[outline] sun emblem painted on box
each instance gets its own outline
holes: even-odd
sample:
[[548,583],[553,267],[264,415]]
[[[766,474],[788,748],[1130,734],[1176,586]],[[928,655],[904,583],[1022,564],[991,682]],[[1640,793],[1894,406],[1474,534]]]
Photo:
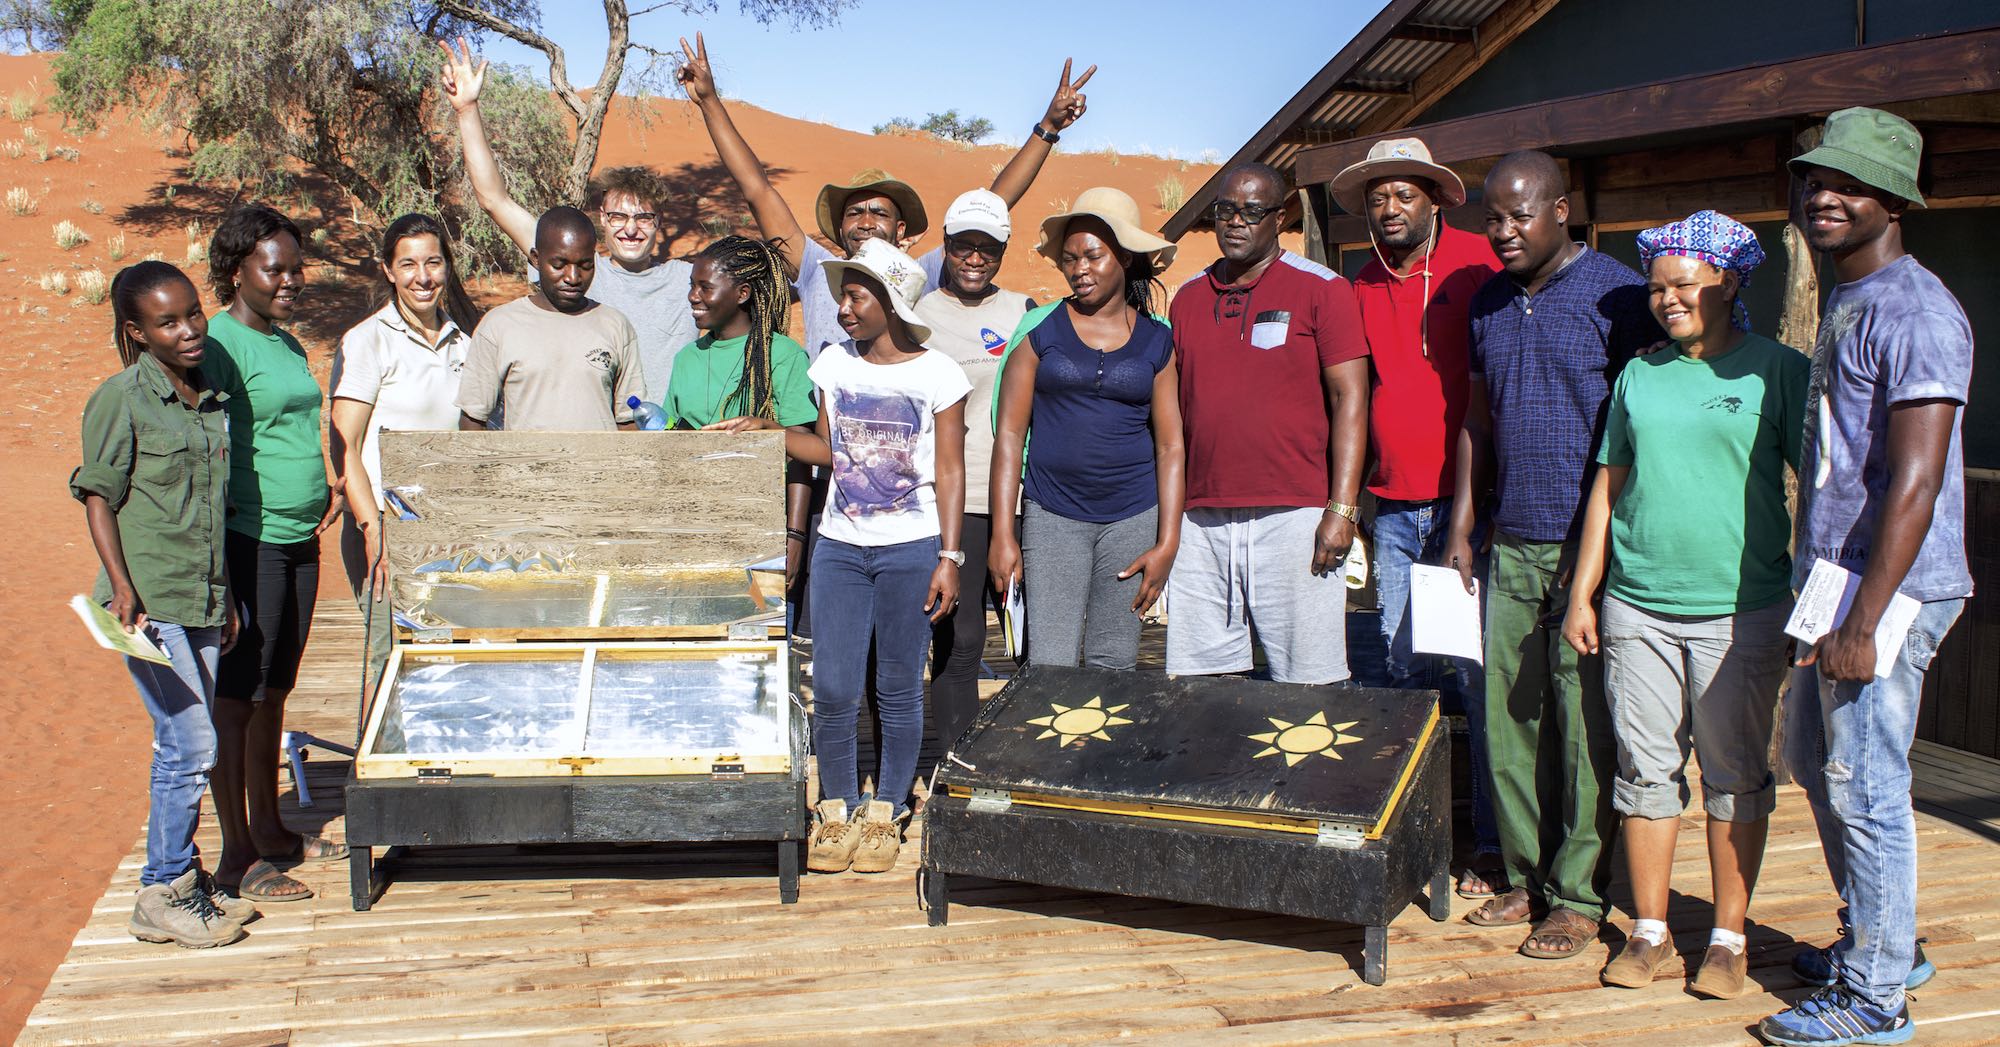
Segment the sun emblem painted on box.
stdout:
[[1079,706],[1067,707],[1051,701],[1051,715],[1026,720],[1027,724],[1046,728],[1036,739],[1058,738],[1058,748],[1075,743],[1081,746],[1089,737],[1110,741],[1106,728],[1132,723],[1130,719],[1115,715],[1129,707],[1129,704],[1103,707],[1100,695]]
[[1293,766],[1315,753],[1338,761],[1342,759],[1335,747],[1363,740],[1359,736],[1343,733],[1361,721],[1351,721],[1328,726],[1324,712],[1319,712],[1301,723],[1290,723],[1277,718],[1266,718],[1278,730],[1246,736],[1251,740],[1264,743],[1268,747],[1254,754],[1253,759],[1282,754],[1287,766]]

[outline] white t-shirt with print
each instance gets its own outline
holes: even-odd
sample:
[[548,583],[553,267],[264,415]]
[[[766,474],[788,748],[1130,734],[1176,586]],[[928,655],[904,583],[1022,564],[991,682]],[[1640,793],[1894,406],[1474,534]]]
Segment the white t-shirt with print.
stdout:
[[402,431],[457,430],[459,410],[455,402],[470,337],[448,318],[434,347],[410,328],[392,301],[347,331],[331,368],[330,396],[373,405],[361,453],[380,510],[382,482],[378,433],[385,429]]
[[940,535],[935,486],[936,415],[966,398],[972,387],[959,365],[942,353],[931,349],[901,364],[874,364],[862,358],[851,339],[827,346],[808,371],[828,417],[833,464],[832,481],[819,532],[823,537],[853,545],[879,548]]

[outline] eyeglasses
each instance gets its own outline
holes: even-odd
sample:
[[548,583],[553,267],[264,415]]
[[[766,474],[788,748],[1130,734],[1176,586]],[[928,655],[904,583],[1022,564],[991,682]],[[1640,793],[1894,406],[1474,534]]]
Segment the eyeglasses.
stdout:
[[1267,217],[1283,210],[1282,205],[1271,207],[1252,205],[1239,205],[1231,201],[1218,199],[1213,202],[1211,209],[1213,220],[1218,224],[1226,223],[1240,215],[1246,223],[1254,225],[1262,221]]
[[989,261],[999,261],[1006,248],[1005,242],[997,242],[990,244],[982,244],[955,238],[947,238],[944,245],[947,252],[951,257],[961,260],[969,259],[976,254]]
[[658,218],[657,213],[649,212],[628,213],[617,211],[602,211],[601,215],[604,221],[608,226],[619,227],[631,224],[643,227],[650,227],[656,225]]

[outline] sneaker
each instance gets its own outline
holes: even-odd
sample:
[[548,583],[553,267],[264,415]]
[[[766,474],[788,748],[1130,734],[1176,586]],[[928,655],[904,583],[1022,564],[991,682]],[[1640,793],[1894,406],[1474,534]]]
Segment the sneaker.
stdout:
[[1746,992],[1747,972],[1747,955],[1718,944],[1711,944],[1707,949],[1696,976],[1690,981],[1689,988],[1696,995],[1719,1000],[1730,1000],[1738,998]]
[[817,818],[808,843],[807,869],[816,872],[840,872],[849,870],[862,835],[858,823],[850,820],[845,800],[827,799],[820,802],[816,809]]
[[[1840,981],[1839,965],[1832,946],[1803,949],[1796,953],[1791,962],[1792,971],[1801,981],[1811,985],[1824,987],[1836,984]],[[1934,977],[1937,968],[1926,957],[1922,947],[1927,939],[1922,937],[1916,941],[1913,966],[1904,983],[1905,991],[1919,988]],[[1843,927],[1840,936],[1845,937],[1848,931]]]
[[851,870],[860,873],[878,873],[893,870],[899,856],[903,823],[909,819],[909,813],[897,817],[892,803],[876,800],[864,804],[858,816],[859,842],[853,854]]
[[1901,1044],[1913,1038],[1915,1027],[1905,1003],[1892,1013],[1869,1004],[1840,986],[1830,986],[1819,990],[1790,1008],[1762,1020],[1756,1029],[1767,1043],[1795,1047],[1839,1047],[1851,1044]]
[[198,887],[222,913],[228,919],[238,924],[245,924],[258,915],[258,911],[253,901],[228,894],[208,871],[197,866],[198,875],[197,882]]
[[240,924],[227,918],[198,884],[198,869],[191,868],[170,883],[149,885],[141,889],[128,925],[129,930],[138,940],[160,943],[172,942],[185,948],[209,948],[233,943],[246,936]]

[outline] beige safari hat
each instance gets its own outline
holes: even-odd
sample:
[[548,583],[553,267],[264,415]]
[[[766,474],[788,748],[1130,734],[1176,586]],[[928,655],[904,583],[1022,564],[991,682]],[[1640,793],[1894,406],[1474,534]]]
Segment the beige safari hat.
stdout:
[[914,238],[929,228],[927,214],[918,193],[906,183],[892,178],[881,170],[871,169],[859,173],[848,185],[828,184],[823,187],[817,199],[816,214],[819,230],[829,241],[839,245],[839,217],[850,197],[858,193],[880,193],[894,201],[905,227],[905,237]]
[[1357,215],[1365,214],[1365,195],[1368,184],[1376,180],[1400,176],[1421,178],[1438,186],[1439,206],[1447,208],[1459,206],[1467,200],[1463,181],[1450,169],[1433,161],[1430,151],[1422,140],[1413,137],[1379,141],[1371,147],[1366,157],[1342,170],[1328,184],[1330,194],[1346,213]]
[[1128,194],[1112,187],[1097,187],[1086,190],[1078,196],[1070,210],[1045,218],[1041,224],[1041,238],[1036,250],[1051,261],[1059,264],[1061,245],[1068,223],[1075,218],[1085,216],[1097,217],[1109,227],[1118,246],[1130,253],[1151,255],[1155,272],[1164,272],[1171,264],[1177,252],[1177,245],[1146,230],[1143,226],[1139,207]]

